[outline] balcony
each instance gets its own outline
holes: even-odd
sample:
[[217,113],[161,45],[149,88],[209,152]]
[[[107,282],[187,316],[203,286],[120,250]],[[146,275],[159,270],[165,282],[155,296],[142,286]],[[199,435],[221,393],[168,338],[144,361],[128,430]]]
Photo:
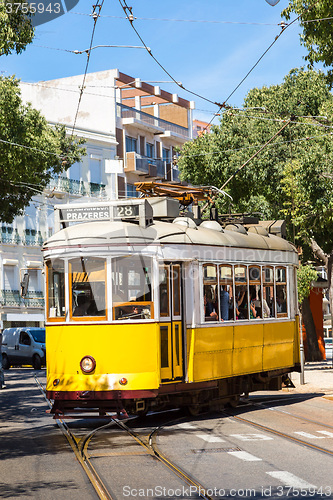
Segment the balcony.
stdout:
[[25,229],[24,231],[24,235],[22,241],[23,244],[27,246],[42,246],[43,242],[43,238],[40,231],[37,231],[33,229]]
[[122,118],[123,125],[135,125],[139,128],[142,128],[158,134],[165,134],[176,139],[177,138],[184,142],[190,139],[190,133],[189,129],[156,117],[152,115],[122,104],[117,104],[117,116]]
[[165,161],[159,159],[155,159],[142,156],[135,152],[126,152],[126,164],[124,169],[126,173],[127,172],[136,173],[136,174],[154,178],[165,179]]
[[103,184],[80,181],[69,179],[65,177],[52,178],[49,184],[45,190],[47,194],[57,197],[61,198],[65,193],[80,196],[103,197],[105,196],[105,185]]
[[20,243],[21,242],[21,238],[20,238],[16,229],[11,231],[8,230],[12,228],[2,228],[2,232],[0,234],[0,243],[4,244],[15,245]]
[[8,290],[0,290],[0,306],[4,307],[5,306],[13,307],[14,306],[18,307],[23,306],[33,308],[44,308],[45,302],[43,292],[40,291],[30,292],[28,294],[25,298],[21,297],[19,290]]

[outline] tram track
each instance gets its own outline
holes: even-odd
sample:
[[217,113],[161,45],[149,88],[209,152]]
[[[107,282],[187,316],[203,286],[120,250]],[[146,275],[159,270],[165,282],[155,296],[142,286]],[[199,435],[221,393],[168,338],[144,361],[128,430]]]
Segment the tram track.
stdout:
[[[89,433],[82,438],[78,438],[71,431],[66,423],[60,418],[55,418],[56,423],[66,438],[75,455],[76,458],[83,469],[90,482],[94,488],[96,493],[101,500],[117,500],[110,493],[91,462],[86,456],[85,451],[85,443],[89,436],[105,426],[102,426]],[[52,405],[46,396],[46,391],[36,376],[34,376],[37,385],[50,409],[51,409]]]
[[[172,425],[184,419],[174,419],[166,421],[152,430],[143,438],[129,426],[137,417],[120,421],[109,414],[110,421],[81,436],[75,435],[64,421],[59,417],[55,419],[58,426],[67,440],[77,459],[94,489],[99,499],[104,500],[117,500],[116,496],[110,491],[110,487],[104,483],[93,463],[96,457],[109,457],[108,453],[96,454],[90,453],[89,447],[97,433],[115,426],[122,430],[144,449],[143,455],[154,458],[187,485],[196,489],[200,498],[207,500],[213,500],[204,486],[161,452],[157,443],[158,434],[165,426]],[[333,451],[309,442],[279,430],[257,422],[239,415],[235,415],[234,411],[223,410],[222,414],[230,418],[266,432],[280,437],[327,455],[332,456]],[[264,402],[247,402],[244,406],[278,413],[300,421],[320,426],[329,429],[333,429],[332,425],[317,421],[286,410],[269,406],[274,400],[267,400]],[[36,382],[50,409],[52,403],[47,399],[45,389],[35,375]]]
[[[284,432],[267,426],[249,419],[234,414],[234,412],[224,410],[223,413],[228,417],[247,424],[261,430],[278,436],[301,445],[315,450],[330,456],[333,456],[333,451],[309,442]],[[247,402],[246,407],[252,406],[256,408],[262,409],[284,415],[297,420],[333,430],[333,426],[325,423],[321,422],[284,410],[277,408],[275,408],[261,402]]]
[[[173,462],[159,450],[156,442],[158,433],[165,425],[169,425],[171,421],[166,422],[162,425],[155,428],[148,435],[146,441],[135,432],[122,420],[118,420],[110,415],[110,422],[99,427],[80,437],[76,436],[62,418],[55,418],[55,421],[70,445],[74,453],[76,458],[85,472],[97,495],[102,500],[116,500],[117,497],[113,495],[103,481],[92,463],[95,456],[88,451],[89,445],[97,433],[108,428],[116,426],[122,430],[138,444],[144,448],[145,454],[150,456],[158,461],[187,485],[195,488],[199,497],[205,500],[213,500],[211,496],[207,494],[204,486]],[[52,407],[51,402],[47,399],[45,390],[35,374],[35,381],[49,407]],[[137,416],[126,420],[126,421],[136,420]]]

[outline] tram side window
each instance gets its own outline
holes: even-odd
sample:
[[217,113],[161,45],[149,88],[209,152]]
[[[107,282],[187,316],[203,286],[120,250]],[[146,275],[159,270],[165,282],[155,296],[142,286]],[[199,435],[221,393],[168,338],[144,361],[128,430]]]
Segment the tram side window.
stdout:
[[273,268],[269,267],[264,267],[262,272],[263,272],[262,280],[263,282],[263,318],[275,317],[275,300],[274,277],[274,272]]
[[75,319],[90,317],[97,317],[100,319],[106,319],[106,263],[105,259],[89,257],[73,259],[69,264],[70,278],[71,316]]
[[47,311],[48,319],[65,318],[65,274],[64,261],[57,259],[47,263]]
[[206,264],[203,267],[203,285],[204,307],[204,316],[205,322],[210,321],[218,321],[218,300],[217,277],[217,269],[216,265]]
[[235,281],[235,303],[236,319],[249,319],[248,295],[247,290],[248,283],[247,276],[247,270],[246,266],[238,265],[234,267]]
[[257,319],[262,318],[264,313],[263,308],[261,293],[261,274],[259,266],[249,266],[249,288],[250,306],[249,310],[250,314],[250,319]]
[[116,258],[112,260],[112,286],[113,316],[115,320],[145,320],[153,318],[152,290],[151,271],[152,266],[150,258],[141,256],[132,256],[128,257]]
[[170,317],[169,306],[169,268],[166,266],[161,266],[159,269],[159,291],[160,313],[160,317]]
[[228,265],[220,265],[219,270],[219,276],[220,298],[220,315],[221,321],[228,321],[234,319],[234,307],[233,284],[233,273],[232,266]]
[[276,304],[277,316],[280,317],[287,316],[287,289],[286,272],[286,268],[282,267],[277,267],[275,270],[276,274],[275,279],[276,277]]

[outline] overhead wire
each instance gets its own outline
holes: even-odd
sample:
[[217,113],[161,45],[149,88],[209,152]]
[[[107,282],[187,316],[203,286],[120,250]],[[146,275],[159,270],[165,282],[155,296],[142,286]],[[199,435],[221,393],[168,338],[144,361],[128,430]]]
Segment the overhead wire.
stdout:
[[[270,26],[276,26],[280,23],[262,23],[256,22],[234,21],[215,20],[201,19],[186,19],[164,18],[157,18],[141,17],[135,16],[134,19],[141,21],[152,21],[175,22],[195,23],[218,24],[228,24],[237,25]],[[324,21],[333,19],[333,17],[327,17],[323,18],[319,18],[305,21],[302,22],[306,23]],[[107,18],[123,20],[128,18],[123,16],[101,15],[100,18]],[[90,16],[90,14],[80,12],[70,11],[69,14],[75,15],[86,16]]]
[[[262,148],[263,144],[257,144],[255,145],[243,146],[243,147],[217,151],[209,152],[198,153],[191,155],[180,155],[184,158],[189,158],[203,156],[208,156],[224,154],[242,151],[242,150],[246,150],[256,148]],[[308,136],[301,138],[290,140],[277,142],[273,144],[268,144],[270,148],[287,144],[306,141],[310,140],[314,140],[326,138],[333,136],[333,132],[329,132],[331,133],[325,134],[312,136]]]
[[36,152],[38,152],[55,156],[60,159],[63,159],[63,155],[60,155],[56,153],[41,149],[24,145],[14,142],[9,141],[2,139],[0,139],[0,142],[3,143],[13,146],[22,148],[35,151]]
[[[226,108],[226,104],[229,100],[242,84],[248,77],[263,58],[273,46],[285,31],[297,21],[304,15],[304,13],[299,15],[288,24],[281,23],[281,32],[276,36],[274,40],[259,58],[242,79],[238,84],[232,91],[224,101],[220,108],[219,107],[218,113],[224,108]],[[320,0],[316,0],[313,4],[306,7],[305,12],[307,12],[312,9],[318,4]],[[208,128],[212,123],[215,117],[214,115],[204,130],[205,132]]]
[[[87,59],[81,87],[80,92],[78,103],[74,119],[71,137],[73,137],[80,106],[82,99],[84,91],[85,82],[87,75],[89,64],[90,58],[90,54],[93,44],[97,21],[104,3],[104,1],[97,0],[96,4],[93,6],[93,10],[92,17],[94,21],[91,37],[90,44],[90,48],[87,52]],[[96,9],[99,9],[97,14]]]
[[220,103],[214,101],[200,94],[195,92],[188,89],[182,84],[173,77],[170,73],[160,62],[153,54],[151,49],[147,46],[143,39],[135,27],[133,23],[134,19],[132,12],[132,7],[127,6],[126,0],[119,0],[119,2],[131,26],[149,54],[163,71],[163,72],[167,74],[172,81],[179,87],[185,91],[199,98],[216,105],[220,107]]

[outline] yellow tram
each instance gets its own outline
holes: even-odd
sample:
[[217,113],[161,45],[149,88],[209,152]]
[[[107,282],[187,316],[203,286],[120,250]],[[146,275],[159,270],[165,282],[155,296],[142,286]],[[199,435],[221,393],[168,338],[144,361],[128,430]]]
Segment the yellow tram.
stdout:
[[284,239],[271,233],[261,224],[228,224],[223,227],[217,220],[202,221],[191,214],[179,215],[179,201],[163,197],[86,204],[59,205],[56,209],[59,230],[44,243],[43,251],[46,268],[47,292],[46,311],[47,395],[53,402],[52,412],[61,415],[84,410],[98,411],[101,416],[109,412],[140,414],[148,410],[185,406],[196,412],[203,408],[216,408],[227,402],[236,402],[241,394],[264,389],[278,389],[288,373],[300,369],[296,279],[297,253],[294,247]]

